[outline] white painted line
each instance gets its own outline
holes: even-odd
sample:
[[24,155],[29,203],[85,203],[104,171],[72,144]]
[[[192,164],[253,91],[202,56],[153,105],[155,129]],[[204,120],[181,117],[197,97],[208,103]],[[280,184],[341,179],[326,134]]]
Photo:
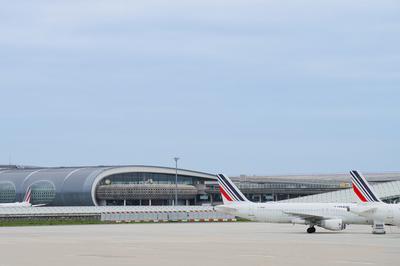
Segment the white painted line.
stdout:
[[335,263],[340,264],[348,264],[363,265],[375,265],[377,264],[373,262],[363,261],[354,261],[346,260],[343,260],[339,261],[335,261]]

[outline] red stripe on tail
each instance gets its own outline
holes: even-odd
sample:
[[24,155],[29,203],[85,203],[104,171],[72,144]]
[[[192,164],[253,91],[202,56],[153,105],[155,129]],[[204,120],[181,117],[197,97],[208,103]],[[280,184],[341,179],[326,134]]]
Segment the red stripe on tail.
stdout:
[[224,198],[225,198],[229,201],[232,201],[231,197],[229,197],[229,196],[220,185],[219,187],[220,191]]
[[355,193],[362,202],[367,202],[367,200],[358,189],[354,183],[353,184],[353,189]]

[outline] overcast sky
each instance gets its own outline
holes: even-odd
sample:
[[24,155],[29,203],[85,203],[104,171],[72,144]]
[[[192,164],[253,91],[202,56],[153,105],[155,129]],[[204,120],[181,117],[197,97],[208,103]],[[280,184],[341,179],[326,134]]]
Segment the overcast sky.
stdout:
[[230,175],[318,173],[346,172],[352,168],[368,171],[400,171],[400,1],[207,1],[1,1],[0,18],[0,163],[9,163],[48,166],[138,164],[174,166],[173,156],[181,157],[179,165],[183,168],[209,172],[224,172]]

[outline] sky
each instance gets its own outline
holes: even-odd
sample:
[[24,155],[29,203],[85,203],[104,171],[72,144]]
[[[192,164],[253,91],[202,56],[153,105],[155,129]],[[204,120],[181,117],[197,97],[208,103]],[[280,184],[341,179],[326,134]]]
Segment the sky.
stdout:
[[0,1],[0,164],[55,166],[143,164],[174,167],[173,157],[180,156],[179,167],[212,173],[223,172],[230,175],[255,175],[329,173],[344,173],[354,168],[367,172],[381,172],[400,171],[400,1],[328,1],[252,1],[246,0],[150,1],[4,1]]

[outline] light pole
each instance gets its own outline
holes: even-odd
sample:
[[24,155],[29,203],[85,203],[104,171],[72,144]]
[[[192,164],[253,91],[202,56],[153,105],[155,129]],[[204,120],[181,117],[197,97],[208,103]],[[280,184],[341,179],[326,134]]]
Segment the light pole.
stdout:
[[178,163],[179,157],[174,157],[175,163],[175,171],[176,169],[175,174],[175,198],[174,205],[177,206],[178,200]]

